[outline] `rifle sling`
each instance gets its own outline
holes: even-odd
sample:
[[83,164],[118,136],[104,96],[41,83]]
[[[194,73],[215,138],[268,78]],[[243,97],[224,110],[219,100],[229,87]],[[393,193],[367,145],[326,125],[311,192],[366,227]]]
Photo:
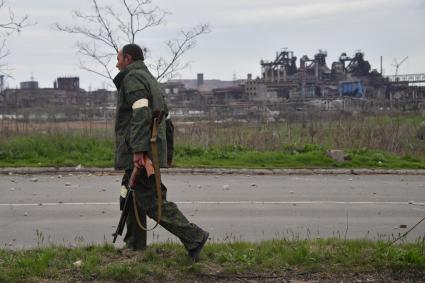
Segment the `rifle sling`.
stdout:
[[135,192],[136,191],[132,190],[133,196],[133,204],[136,221],[139,227],[143,230],[147,231],[151,231],[155,229],[159,224],[161,220],[162,214],[162,202],[161,179],[158,150],[157,144],[158,130],[158,118],[153,118],[151,140],[150,140],[152,155],[152,161],[154,169],[155,174],[155,184],[157,195],[157,222],[153,228],[149,229],[143,226],[141,222],[137,207]]

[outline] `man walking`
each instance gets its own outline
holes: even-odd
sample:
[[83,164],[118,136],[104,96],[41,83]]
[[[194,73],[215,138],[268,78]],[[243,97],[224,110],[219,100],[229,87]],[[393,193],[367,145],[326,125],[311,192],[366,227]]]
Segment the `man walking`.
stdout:
[[[155,181],[152,164],[152,154],[150,143],[153,117],[159,119],[157,143],[160,167],[165,167],[167,163],[167,145],[165,123],[162,118],[167,110],[165,102],[159,84],[149,71],[144,62],[143,50],[137,44],[127,44],[118,53],[116,66],[120,71],[114,79],[118,92],[115,131],[116,140],[115,159],[115,168],[125,170],[123,179],[121,196],[125,196],[128,185],[135,188],[135,198],[137,205],[136,210],[132,206],[127,219],[127,230],[124,240],[128,248],[135,250],[142,249],[144,244],[141,235],[143,231],[137,223],[135,213],[145,212],[150,218],[157,219],[157,197],[155,191]],[[200,252],[208,238],[209,234],[194,224],[189,222],[174,203],[166,200],[166,187],[161,184],[163,198],[160,225],[179,238],[187,250],[189,255],[193,260],[197,260]],[[134,167],[141,168],[140,176],[133,184],[129,184],[132,171]]]

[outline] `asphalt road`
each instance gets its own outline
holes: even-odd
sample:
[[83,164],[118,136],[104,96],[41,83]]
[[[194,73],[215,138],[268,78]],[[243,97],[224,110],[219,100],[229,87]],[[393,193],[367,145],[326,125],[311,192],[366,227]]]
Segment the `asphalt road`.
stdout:
[[[254,241],[285,237],[289,239],[325,237],[358,238],[392,238],[404,233],[425,216],[425,176],[357,175],[264,176],[254,175],[177,175],[167,174],[162,177],[168,189],[168,199],[175,202],[189,219],[210,232],[211,241],[224,241],[243,240]],[[4,175],[0,176],[0,247],[10,249],[30,248],[53,243],[71,246],[107,242],[111,242],[111,235],[119,219],[118,198],[121,177],[117,175],[107,175],[101,176],[89,174],[67,175]],[[168,240],[179,241],[162,227],[148,234],[148,243]],[[425,221],[406,236],[409,242],[425,236]],[[123,245],[121,237],[117,246]],[[148,225],[152,226],[153,222],[148,220]]]

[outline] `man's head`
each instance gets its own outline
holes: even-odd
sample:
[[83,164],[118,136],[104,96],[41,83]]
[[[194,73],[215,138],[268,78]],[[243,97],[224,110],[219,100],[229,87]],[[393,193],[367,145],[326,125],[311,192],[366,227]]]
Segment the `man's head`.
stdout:
[[123,70],[129,65],[135,61],[140,60],[144,61],[144,57],[142,49],[136,44],[128,44],[124,46],[120,50],[117,56],[117,62],[116,67],[121,71]]

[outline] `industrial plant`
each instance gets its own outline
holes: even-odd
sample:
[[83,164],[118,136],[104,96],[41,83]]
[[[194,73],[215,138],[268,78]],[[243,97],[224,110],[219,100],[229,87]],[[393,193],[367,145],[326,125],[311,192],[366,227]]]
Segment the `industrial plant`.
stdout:
[[[382,63],[379,69],[373,68],[366,58],[365,53],[358,51],[351,55],[344,53],[340,55],[338,61],[328,64],[326,51],[320,50],[312,56],[303,55],[298,59],[294,52],[283,48],[270,60],[261,60],[259,66],[260,76],[254,78],[252,74],[247,74],[246,79],[229,81],[209,80],[201,73],[193,80],[173,80],[163,83],[164,96],[168,102],[171,113],[176,120],[188,121],[201,119],[218,121],[227,120],[249,121],[256,120],[279,121],[287,118],[288,113],[316,111],[361,111],[365,112],[390,111],[423,111],[425,107],[425,74],[397,74],[402,61],[396,65],[395,76],[383,76]],[[45,119],[50,116],[60,120],[96,119],[114,118],[116,92],[103,89],[94,91],[87,91],[80,88],[79,77],[60,77],[55,80],[52,88],[39,88],[38,82],[33,79],[21,83],[19,88],[5,88],[4,78],[0,76],[0,100],[1,118],[26,119]]]
[[284,49],[277,53],[273,60],[260,60],[261,77],[253,78],[252,74],[248,74],[246,79],[233,81],[231,85],[224,85],[211,88],[202,74],[198,74],[198,82],[186,81],[174,81],[164,84],[166,96],[173,106],[176,115],[182,117],[189,117],[196,115],[220,118],[247,120],[254,119],[264,119],[272,121],[284,119],[287,114],[296,111],[300,112],[313,111],[362,111],[366,112],[387,111],[419,111],[424,110],[425,88],[425,74],[419,74],[397,75],[398,67],[395,76],[382,76],[382,63],[380,70],[372,69],[371,65],[366,59],[364,53],[359,51],[350,56],[344,53],[339,56],[339,60],[328,66],[326,50],[319,50],[312,58],[304,54],[298,61],[293,51]]

